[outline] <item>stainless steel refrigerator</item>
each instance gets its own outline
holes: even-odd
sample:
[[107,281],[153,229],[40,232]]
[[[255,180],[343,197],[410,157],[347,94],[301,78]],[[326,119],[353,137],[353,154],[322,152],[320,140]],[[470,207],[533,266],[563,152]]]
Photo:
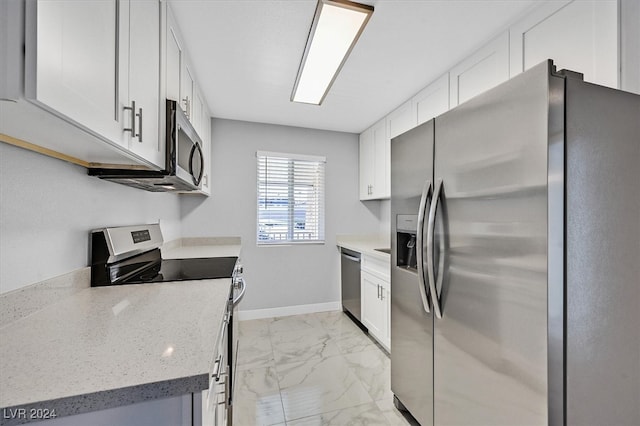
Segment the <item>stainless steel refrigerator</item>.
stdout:
[[391,238],[392,244],[391,299],[391,386],[397,408],[408,410],[422,425],[639,425],[640,417],[640,96],[584,82],[578,73],[557,72],[550,60],[418,127],[391,140]]

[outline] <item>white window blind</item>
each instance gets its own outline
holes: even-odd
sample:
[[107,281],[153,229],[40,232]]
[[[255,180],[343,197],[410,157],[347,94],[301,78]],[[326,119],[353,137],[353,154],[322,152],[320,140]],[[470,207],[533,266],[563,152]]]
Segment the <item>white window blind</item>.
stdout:
[[324,218],[325,158],[321,157],[258,151],[257,156],[257,241],[258,245],[290,243],[315,243],[324,241]]

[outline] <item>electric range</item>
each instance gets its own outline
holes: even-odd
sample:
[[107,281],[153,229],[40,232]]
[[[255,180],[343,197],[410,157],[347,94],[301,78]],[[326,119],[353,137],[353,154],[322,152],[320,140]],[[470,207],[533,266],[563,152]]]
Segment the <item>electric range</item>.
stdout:
[[159,224],[148,225],[105,228],[92,231],[90,236],[91,286],[96,287],[134,284],[151,285],[155,283],[226,278],[231,278],[231,282],[227,305],[215,347],[210,378],[209,389],[203,390],[204,399],[193,402],[195,406],[202,408],[203,424],[214,423],[232,425],[233,399],[235,380],[235,361],[238,343],[237,330],[237,305],[244,295],[246,288],[245,279],[241,276],[242,268],[236,256],[224,257],[176,259],[162,259],[160,247],[164,243]]

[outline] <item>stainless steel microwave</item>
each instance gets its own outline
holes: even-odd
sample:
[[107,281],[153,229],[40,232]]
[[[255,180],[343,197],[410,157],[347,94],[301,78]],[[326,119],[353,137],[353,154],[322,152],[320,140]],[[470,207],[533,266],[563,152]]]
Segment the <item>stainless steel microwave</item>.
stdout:
[[93,168],[88,169],[88,174],[106,180],[154,192],[194,191],[199,189],[204,169],[204,161],[201,139],[176,101],[167,99],[166,104],[166,162],[163,170],[144,170]]

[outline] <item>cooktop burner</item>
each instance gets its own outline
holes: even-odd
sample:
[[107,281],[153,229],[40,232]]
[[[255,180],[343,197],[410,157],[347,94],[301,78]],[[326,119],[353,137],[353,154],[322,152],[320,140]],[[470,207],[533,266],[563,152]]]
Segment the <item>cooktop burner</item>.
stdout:
[[193,280],[227,278],[232,278],[237,257],[220,257],[216,258],[163,259],[150,267],[122,281],[121,284],[128,284]]

